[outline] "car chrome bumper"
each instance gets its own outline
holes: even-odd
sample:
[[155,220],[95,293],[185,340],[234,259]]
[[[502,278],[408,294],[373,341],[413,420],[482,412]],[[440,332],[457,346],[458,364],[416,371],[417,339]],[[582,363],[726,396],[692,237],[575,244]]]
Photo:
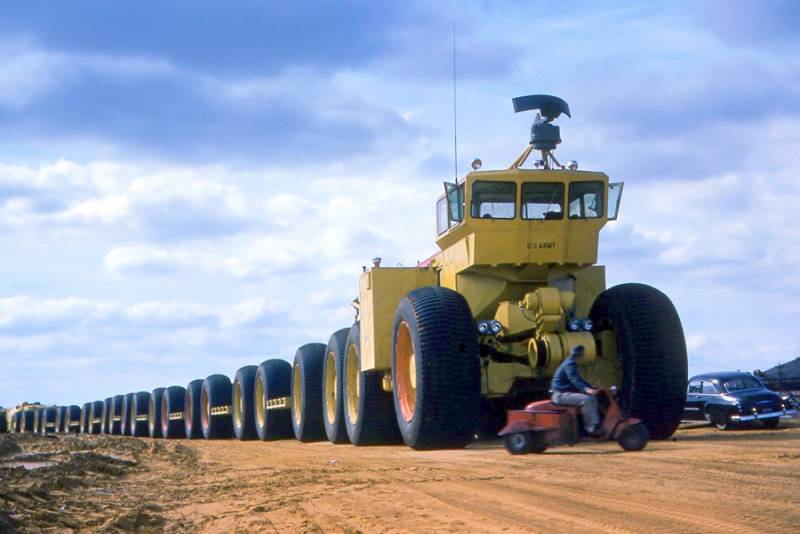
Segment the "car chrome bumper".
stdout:
[[743,422],[781,417],[790,418],[797,415],[797,410],[781,410],[783,411],[778,411],[747,415],[732,415],[730,418],[731,421],[739,422]]

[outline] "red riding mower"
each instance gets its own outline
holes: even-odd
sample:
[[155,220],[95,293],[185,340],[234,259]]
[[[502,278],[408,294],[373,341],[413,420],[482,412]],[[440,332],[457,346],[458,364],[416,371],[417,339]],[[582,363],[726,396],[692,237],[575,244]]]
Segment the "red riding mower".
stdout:
[[548,400],[533,402],[527,405],[524,410],[510,410],[507,414],[507,424],[498,434],[503,437],[506,449],[512,454],[542,453],[549,447],[560,445],[572,445],[580,441],[593,441],[597,442],[615,439],[625,451],[636,451],[645,448],[649,438],[647,427],[638,419],[628,417],[616,400],[616,387],[598,389],[595,394],[602,417],[602,429],[606,432],[600,437],[590,437],[585,434],[580,419],[580,408],[576,406],[559,406]]

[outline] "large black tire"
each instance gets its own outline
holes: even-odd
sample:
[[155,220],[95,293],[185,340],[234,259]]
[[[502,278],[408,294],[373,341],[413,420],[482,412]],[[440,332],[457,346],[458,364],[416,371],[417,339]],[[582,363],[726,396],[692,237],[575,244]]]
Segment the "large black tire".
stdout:
[[36,413],[32,410],[26,410],[22,412],[20,424],[22,433],[35,433]]
[[81,407],[80,424],[80,434],[91,434],[91,415],[92,403],[86,403]]
[[66,426],[66,414],[67,406],[56,406],[55,429],[55,433],[64,433]]
[[255,417],[255,404],[254,400],[255,378],[258,367],[253,365],[240,368],[236,373],[234,378],[232,395],[233,417],[233,431],[237,439],[242,440],[250,440],[256,438]]
[[343,410],[346,431],[351,443],[357,446],[375,445],[397,443],[401,440],[392,406],[392,396],[382,388],[383,371],[361,371],[360,336],[360,325],[356,322],[350,329],[346,342],[342,388]]
[[130,435],[134,437],[144,437],[149,436],[148,425],[148,416],[151,392],[141,391],[134,394],[129,411],[129,421]]
[[32,433],[37,434],[41,434],[41,413],[43,409],[35,409],[33,417],[33,428]]
[[641,284],[624,284],[610,288],[600,294],[594,302],[590,314],[595,334],[603,330],[612,329],[616,335],[618,353],[623,365],[622,387],[619,399],[624,409],[632,416],[643,420],[652,439],[665,439],[673,434],[681,421],[685,400],[685,392],[688,375],[687,353],[684,334],[678,314],[669,298],[657,289]]
[[41,415],[40,430],[41,434],[48,434],[57,432],[56,423],[57,411],[56,407],[48,407],[41,411]]
[[122,416],[124,396],[122,395],[115,395],[111,400],[111,407],[108,425],[108,434],[113,435],[122,435]]
[[81,420],[81,408],[75,405],[70,406],[66,407],[65,426],[64,433],[76,433],[80,432]]
[[6,433],[10,430],[9,429],[8,419],[6,411],[0,411],[0,433]]
[[151,393],[148,409],[148,433],[151,438],[162,438],[162,401],[165,388],[161,387],[153,390]]
[[254,390],[255,426],[258,437],[262,440],[273,440],[290,438],[294,436],[291,420],[291,408],[290,404],[292,373],[292,365],[285,360],[271,359],[263,362],[259,365],[256,374]]
[[202,411],[201,406],[202,388],[204,380],[200,379],[192,380],[187,386],[186,389],[184,407],[184,426],[187,439],[203,439],[201,416]]
[[97,435],[101,433],[102,429],[103,418],[104,402],[99,400],[98,400],[91,403],[90,419],[89,426],[89,433],[93,435]]
[[343,373],[347,339],[350,328],[345,328],[337,331],[331,335],[326,348],[323,365],[322,384],[323,422],[328,440],[333,443],[349,443],[344,419],[343,408]]
[[292,409],[292,424],[295,437],[300,441],[307,442],[325,439],[325,432],[322,417],[322,367],[325,354],[325,345],[320,343],[310,343],[299,347],[293,360],[291,405]]
[[167,439],[176,439],[186,437],[185,428],[185,411],[186,389],[180,386],[170,386],[164,391],[161,406],[161,422],[162,436]]
[[396,418],[404,443],[416,449],[447,448],[460,448],[470,443],[480,424],[481,396],[480,361],[476,326],[468,304],[461,294],[446,288],[430,286],[417,289],[405,296],[398,305],[393,326],[392,349],[392,371],[393,393]]
[[101,428],[100,433],[105,434],[110,434],[111,407],[112,399],[111,397],[104,399],[103,403]]
[[201,393],[201,424],[203,436],[206,440],[230,438],[233,430],[231,405],[232,401],[232,385],[230,380],[227,376],[216,374],[208,376],[204,381]]
[[121,435],[127,436],[131,435],[130,414],[133,406],[134,393],[129,393],[124,395],[122,404],[121,427]]

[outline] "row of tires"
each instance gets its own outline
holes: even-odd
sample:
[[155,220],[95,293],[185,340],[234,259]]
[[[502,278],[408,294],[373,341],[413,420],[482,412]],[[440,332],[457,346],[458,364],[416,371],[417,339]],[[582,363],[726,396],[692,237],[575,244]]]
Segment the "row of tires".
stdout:
[[53,407],[18,413],[13,422],[14,431],[47,433],[62,432],[178,438],[226,438],[274,440],[294,437],[301,441],[329,440],[333,442],[366,445],[404,442],[415,449],[465,446],[472,440],[480,417],[480,367],[475,327],[467,303],[461,295],[445,288],[429,287],[410,292],[399,304],[395,329],[397,355],[393,355],[393,371],[390,385],[383,371],[361,371],[359,322],[332,334],[327,344],[311,343],[297,349],[293,363],[273,358],[257,366],[244,366],[236,372],[233,380],[218,374],[188,384],[117,396],[79,406]]
[[[270,359],[257,366],[245,366],[237,371],[232,382],[226,375],[217,374],[191,382],[185,387],[175,386],[111,397],[77,406],[54,406],[18,411],[12,418],[10,431],[21,433],[72,433],[122,435],[157,438],[220,439],[227,438],[273,440],[293,437],[302,441],[329,440],[336,443],[374,444],[400,441],[397,426],[391,427],[391,421],[363,420],[345,423],[341,392],[324,392],[323,379],[327,350],[336,355],[332,364],[341,363],[349,328],[334,333],[329,344],[309,344],[299,348],[293,365],[284,360]],[[377,408],[390,409],[391,398],[380,389],[380,383],[367,377],[362,383],[374,396],[382,395],[384,406],[376,407],[372,401],[363,414],[375,412]],[[323,414],[322,396],[328,393],[333,397],[336,409]],[[294,380],[297,393],[293,399],[291,393]]]

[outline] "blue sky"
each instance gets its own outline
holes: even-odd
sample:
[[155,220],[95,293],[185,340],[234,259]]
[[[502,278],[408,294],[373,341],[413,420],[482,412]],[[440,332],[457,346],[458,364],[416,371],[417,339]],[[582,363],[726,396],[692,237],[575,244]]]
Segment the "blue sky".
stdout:
[[635,280],[657,286],[672,297],[682,317],[690,351],[690,371],[764,368],[800,355],[800,279],[800,227],[795,223],[800,194],[796,156],[800,133],[800,4],[791,1],[622,3],[476,2],[292,2],[86,2],[5,2],[0,17],[0,289],[0,405],[26,400],[79,403],[120,393],[175,384],[275,357],[290,358],[301,343],[326,340],[332,331],[350,324],[359,271],[376,254],[388,264],[412,264],[434,252],[434,200],[453,171],[452,86],[452,24],[457,28],[459,166],[463,173],[472,157],[481,157],[485,169],[506,167],[526,145],[531,117],[512,113],[511,96],[551,92],[569,101],[574,118],[563,118],[560,157],[626,182],[621,219],[604,229],[600,255],[612,284]]

